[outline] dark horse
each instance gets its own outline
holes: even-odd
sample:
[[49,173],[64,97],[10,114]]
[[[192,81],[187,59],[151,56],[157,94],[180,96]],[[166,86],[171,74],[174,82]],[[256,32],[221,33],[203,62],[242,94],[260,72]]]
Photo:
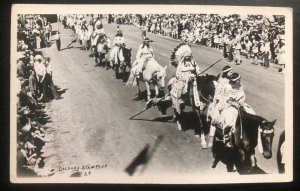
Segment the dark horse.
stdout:
[[[201,105],[197,107],[195,103],[195,99],[193,89],[193,80],[189,82],[188,90],[188,94],[184,96],[185,104],[186,105],[190,105],[192,108],[194,113],[196,113],[197,119],[199,122],[199,127],[195,129],[195,133],[198,137],[200,133],[201,143],[201,147],[206,149],[207,148],[207,143],[205,139],[204,128],[208,128],[209,124],[206,122],[206,118],[207,112],[208,107],[213,100],[214,95],[215,91],[215,83],[218,78],[218,77],[211,75],[205,74],[207,75],[201,76],[197,76],[194,80],[198,81],[197,82],[197,90],[199,98],[199,99],[202,103]],[[181,129],[182,112],[181,111],[180,114],[174,108],[175,117],[178,127],[179,131]],[[183,111],[184,110],[184,106],[180,107]],[[170,88],[173,88],[173,84],[172,83]]]
[[98,37],[96,45],[91,47],[93,52],[94,52],[94,57],[96,65],[99,65],[103,67],[109,68],[109,63],[107,57],[107,53],[108,53],[110,49],[107,44],[106,40],[105,40],[103,35],[102,35]]
[[124,61],[120,61],[120,59],[118,55],[117,58],[118,58],[117,62],[114,63],[115,69],[115,75],[117,79],[119,75],[119,71],[121,68],[122,78],[123,82],[126,82],[126,67],[132,68],[131,67],[131,53],[132,49],[130,48],[124,47],[126,46],[121,46],[119,50],[120,51],[122,51],[124,59]]
[[[217,128],[216,131],[213,147],[213,154],[215,159],[212,166],[214,169],[219,161],[223,161],[227,166],[227,171],[232,172],[235,165],[237,172],[243,174],[251,173],[256,166],[255,149],[257,145],[262,149],[263,154],[264,158],[269,159],[272,157],[272,145],[274,134],[274,125],[276,121],[270,122],[262,117],[255,115],[247,113],[243,108],[239,108],[239,115],[237,119],[236,126],[234,133],[229,133],[231,132],[229,128],[225,128],[224,132],[221,128]],[[227,147],[227,144],[230,140],[232,147]]]

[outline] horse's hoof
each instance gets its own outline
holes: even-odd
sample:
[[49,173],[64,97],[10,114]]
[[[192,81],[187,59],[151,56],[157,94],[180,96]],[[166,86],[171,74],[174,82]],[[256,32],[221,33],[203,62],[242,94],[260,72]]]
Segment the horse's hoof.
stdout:
[[251,174],[253,171],[255,167],[256,166],[249,166],[251,167],[247,168],[246,172],[247,174]]
[[179,122],[177,120],[178,130],[181,131],[182,131],[182,128]]
[[228,168],[227,166],[227,172],[236,172],[236,171],[233,167],[231,168],[232,167]]
[[208,147],[206,143],[201,143],[202,150],[203,149],[208,149]]

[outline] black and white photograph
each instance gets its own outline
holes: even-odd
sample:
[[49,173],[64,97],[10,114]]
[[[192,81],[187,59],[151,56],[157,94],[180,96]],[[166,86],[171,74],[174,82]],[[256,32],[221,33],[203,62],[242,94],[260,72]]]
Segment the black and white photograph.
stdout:
[[60,5],[14,4],[12,8],[11,25],[10,140],[10,180],[14,183],[82,183],[193,184],[283,182],[293,181],[293,75],[292,9],[283,7],[204,6],[195,5]]

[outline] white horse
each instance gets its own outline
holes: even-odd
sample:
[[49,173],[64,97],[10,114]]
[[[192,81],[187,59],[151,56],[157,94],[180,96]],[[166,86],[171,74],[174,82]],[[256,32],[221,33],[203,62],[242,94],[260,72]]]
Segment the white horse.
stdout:
[[157,97],[159,93],[159,89],[163,89],[165,87],[165,83],[166,71],[167,66],[163,67],[157,63],[157,61],[152,58],[150,58],[144,66],[141,77],[135,77],[136,73],[137,65],[136,65],[132,67],[129,79],[127,83],[127,85],[132,86],[133,84],[133,86],[137,85],[137,93],[139,97],[141,94],[139,83],[141,81],[145,82],[145,84],[147,92],[147,100],[150,100],[151,93],[150,88],[150,84],[153,84],[155,88],[155,98]]

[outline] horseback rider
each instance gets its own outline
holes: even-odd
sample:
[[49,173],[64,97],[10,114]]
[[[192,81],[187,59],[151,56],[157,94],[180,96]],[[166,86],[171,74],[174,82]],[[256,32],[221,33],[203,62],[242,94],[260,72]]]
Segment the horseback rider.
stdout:
[[[210,117],[212,117],[212,125],[223,129],[224,132],[225,128],[230,128],[230,132],[234,132],[235,130],[235,125],[237,120],[239,109],[244,106],[245,98],[245,94],[243,88],[240,83],[241,79],[241,76],[237,73],[233,73],[229,78],[229,84],[225,86],[222,92],[221,96],[223,97],[219,102],[218,107],[215,108],[220,112],[214,112],[214,115]],[[230,140],[227,144],[228,148],[232,146],[232,144]]]
[[177,63],[178,62],[177,68],[175,76],[176,80],[175,81],[175,85],[172,89],[170,93],[175,99],[175,106],[178,113],[180,113],[180,105],[184,103],[183,98],[188,92],[188,83],[192,80],[199,74],[200,74],[200,69],[196,62],[193,60],[192,55],[192,51],[189,45],[184,44],[179,48],[178,49],[175,55],[175,57],[173,61],[173,63],[175,59]]
[[[212,104],[209,106],[208,115],[210,117],[215,116],[214,112],[219,112],[218,108],[218,104],[220,104],[220,100],[222,100],[224,93],[224,86],[225,88],[228,84],[229,86],[229,79],[232,74],[232,67],[228,65],[227,65],[223,67],[222,71],[222,75],[220,79],[219,79],[215,88],[215,93]],[[208,147],[212,147],[213,142],[213,138],[215,134],[215,129],[216,127],[212,124],[211,123],[209,135],[209,140]]]
[[138,75],[142,73],[142,70],[145,63],[149,61],[149,60],[154,58],[154,53],[152,47],[150,46],[150,42],[154,42],[148,38],[145,38],[142,45],[140,45],[138,50],[137,53],[135,62],[133,64],[136,68],[135,74],[138,76]]
[[123,51],[120,51],[121,47],[125,47],[125,39],[124,39],[122,31],[119,29],[119,25],[117,28],[117,34],[116,34],[113,42],[113,46],[114,46],[111,51],[110,58],[111,67],[118,62],[118,56],[119,54],[119,59],[120,61],[124,61],[124,58],[122,54],[120,53]]

